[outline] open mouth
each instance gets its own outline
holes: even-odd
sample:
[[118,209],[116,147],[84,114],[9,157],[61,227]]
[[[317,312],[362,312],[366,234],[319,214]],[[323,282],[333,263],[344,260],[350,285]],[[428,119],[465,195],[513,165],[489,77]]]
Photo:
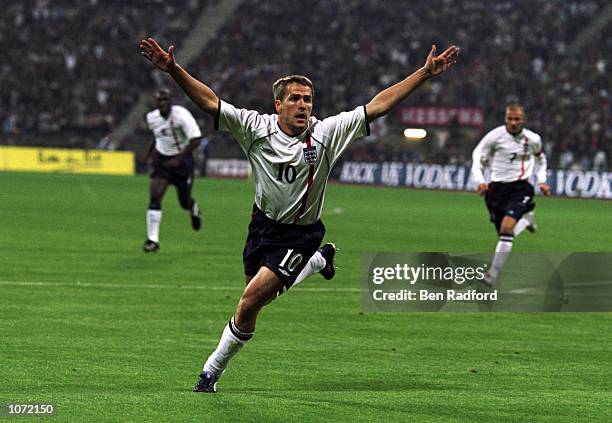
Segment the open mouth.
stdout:
[[305,121],[307,117],[305,113],[301,113],[296,115],[296,119],[299,121]]

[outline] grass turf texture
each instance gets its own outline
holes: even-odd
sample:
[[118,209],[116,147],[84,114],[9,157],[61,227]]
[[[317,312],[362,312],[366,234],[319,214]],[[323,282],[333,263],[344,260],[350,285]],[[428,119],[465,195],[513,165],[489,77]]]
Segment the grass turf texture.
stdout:
[[[165,197],[160,250],[157,254],[143,254],[148,181],[144,176],[128,177],[1,173],[0,178],[0,403],[50,402],[56,405],[56,421],[165,421],[202,419],[223,421],[330,420],[373,421],[605,421],[612,406],[611,313],[519,314],[493,313],[362,314],[360,310],[361,258],[363,252],[404,251],[491,251],[497,240],[480,198],[474,194],[330,185],[323,217],[328,229],[326,238],[342,248],[337,260],[340,271],[330,284],[317,275],[266,308],[260,316],[255,337],[231,363],[215,396],[191,393],[203,360],[214,348],[244,286],[241,257],[253,192],[250,181],[197,179],[194,193],[204,212],[203,231],[193,233],[187,213],[179,208],[172,188]],[[538,234],[522,234],[515,243],[515,251],[608,251],[612,230],[611,202],[541,198],[537,199]]]

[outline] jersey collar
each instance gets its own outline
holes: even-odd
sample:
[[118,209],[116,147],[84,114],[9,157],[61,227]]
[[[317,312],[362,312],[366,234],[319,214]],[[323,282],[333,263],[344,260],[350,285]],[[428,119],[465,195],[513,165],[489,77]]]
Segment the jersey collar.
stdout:
[[525,129],[523,128],[519,133],[515,135],[509,132],[507,128],[504,125],[504,128],[507,134],[512,137],[515,141],[520,142],[525,136]]
[[308,134],[310,134],[311,128],[311,123],[310,121],[308,126],[304,131],[299,134],[295,136],[290,135],[285,132],[280,126],[277,117],[276,123],[279,133],[283,135],[284,137],[292,140],[296,140],[296,139],[302,142],[303,142]]
[[168,120],[171,118],[173,110],[173,106],[171,106],[168,114],[165,118],[164,116],[158,108],[158,111],[161,118],[167,121]]

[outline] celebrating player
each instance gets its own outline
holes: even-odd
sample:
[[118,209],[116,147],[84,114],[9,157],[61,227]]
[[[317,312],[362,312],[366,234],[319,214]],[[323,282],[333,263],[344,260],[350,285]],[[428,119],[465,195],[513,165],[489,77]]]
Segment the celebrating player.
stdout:
[[[547,160],[543,151],[541,138],[538,134],[523,127],[525,119],[524,107],[517,103],[510,103],[505,110],[505,124],[492,130],[485,135],[473,151],[472,173],[473,179],[478,186],[478,192],[484,196],[491,220],[495,225],[499,236],[494,258],[489,271],[485,275],[484,283],[493,285],[503,264],[512,249],[513,239],[525,229],[535,232],[535,224],[533,211],[535,204],[533,200],[535,188],[527,181],[534,172],[540,189],[544,195],[550,194],[550,187],[546,183]],[[491,182],[487,185],[483,173],[484,166],[491,166]]]
[[278,79],[273,85],[274,105],[277,114],[269,115],[238,108],[218,98],[211,88],[189,75],[175,60],[173,45],[165,52],[154,39],[148,38],[140,43],[142,54],[161,70],[166,71],[200,108],[214,117],[216,129],[232,132],[251,163],[256,188],[255,202],[243,257],[246,285],[235,312],[226,326],[216,349],[205,363],[194,392],[216,392],[216,383],[230,360],[253,335],[259,311],[279,294],[318,271],[330,280],[334,275],[333,259],[335,251],[333,244],[326,244],[317,251],[326,232],[320,218],[327,178],[338,158],[357,139],[369,134],[369,123],[387,113],[427,79],[451,68],[457,59],[460,49],[454,45],[438,56],[433,45],[424,66],[402,81],[380,92],[367,105],[321,120],[312,116],[314,94],[313,83],[305,76],[293,75]]
[[162,89],[157,92],[156,99],[157,108],[146,115],[146,123],[155,138],[149,145],[146,154],[147,160],[150,156],[152,163],[149,204],[146,221],[148,237],[143,246],[144,252],[156,252],[159,248],[159,230],[162,218],[161,204],[168,185],[172,184],[176,186],[179,202],[182,208],[190,212],[192,226],[195,231],[199,230],[201,226],[201,214],[197,203],[191,196],[194,172],[194,161],[192,152],[200,144],[201,131],[191,113],[184,107],[177,105],[171,105],[169,89]]

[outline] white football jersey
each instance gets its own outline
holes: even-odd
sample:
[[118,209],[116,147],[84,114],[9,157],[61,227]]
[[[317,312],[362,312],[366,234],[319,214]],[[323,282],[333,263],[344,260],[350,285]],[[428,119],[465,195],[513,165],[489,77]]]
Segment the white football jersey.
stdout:
[[491,182],[512,182],[522,180],[528,180],[535,171],[538,183],[546,183],[547,162],[542,147],[541,137],[536,133],[525,128],[517,135],[510,134],[504,124],[492,130],[485,135],[473,151],[472,174],[475,184],[486,183],[483,173],[483,168],[487,166],[491,167]]
[[200,129],[191,113],[185,107],[178,105],[172,105],[171,110],[167,118],[163,117],[158,108],[146,114],[146,121],[148,128],[152,131],[155,138],[155,147],[158,152],[167,156],[173,156],[178,154],[185,149],[191,139],[198,138],[202,136]]
[[357,139],[370,134],[364,105],[352,111],[344,112],[321,121],[310,116],[309,128],[296,137],[285,134],[279,127],[277,114],[270,115],[244,109],[238,109],[226,102],[220,101],[219,116],[215,121],[215,128],[231,132],[247,156],[252,168],[256,188],[255,203],[270,219],[287,224],[311,224],[317,221],[320,217],[323,206],[326,183],[333,166],[344,151]]

